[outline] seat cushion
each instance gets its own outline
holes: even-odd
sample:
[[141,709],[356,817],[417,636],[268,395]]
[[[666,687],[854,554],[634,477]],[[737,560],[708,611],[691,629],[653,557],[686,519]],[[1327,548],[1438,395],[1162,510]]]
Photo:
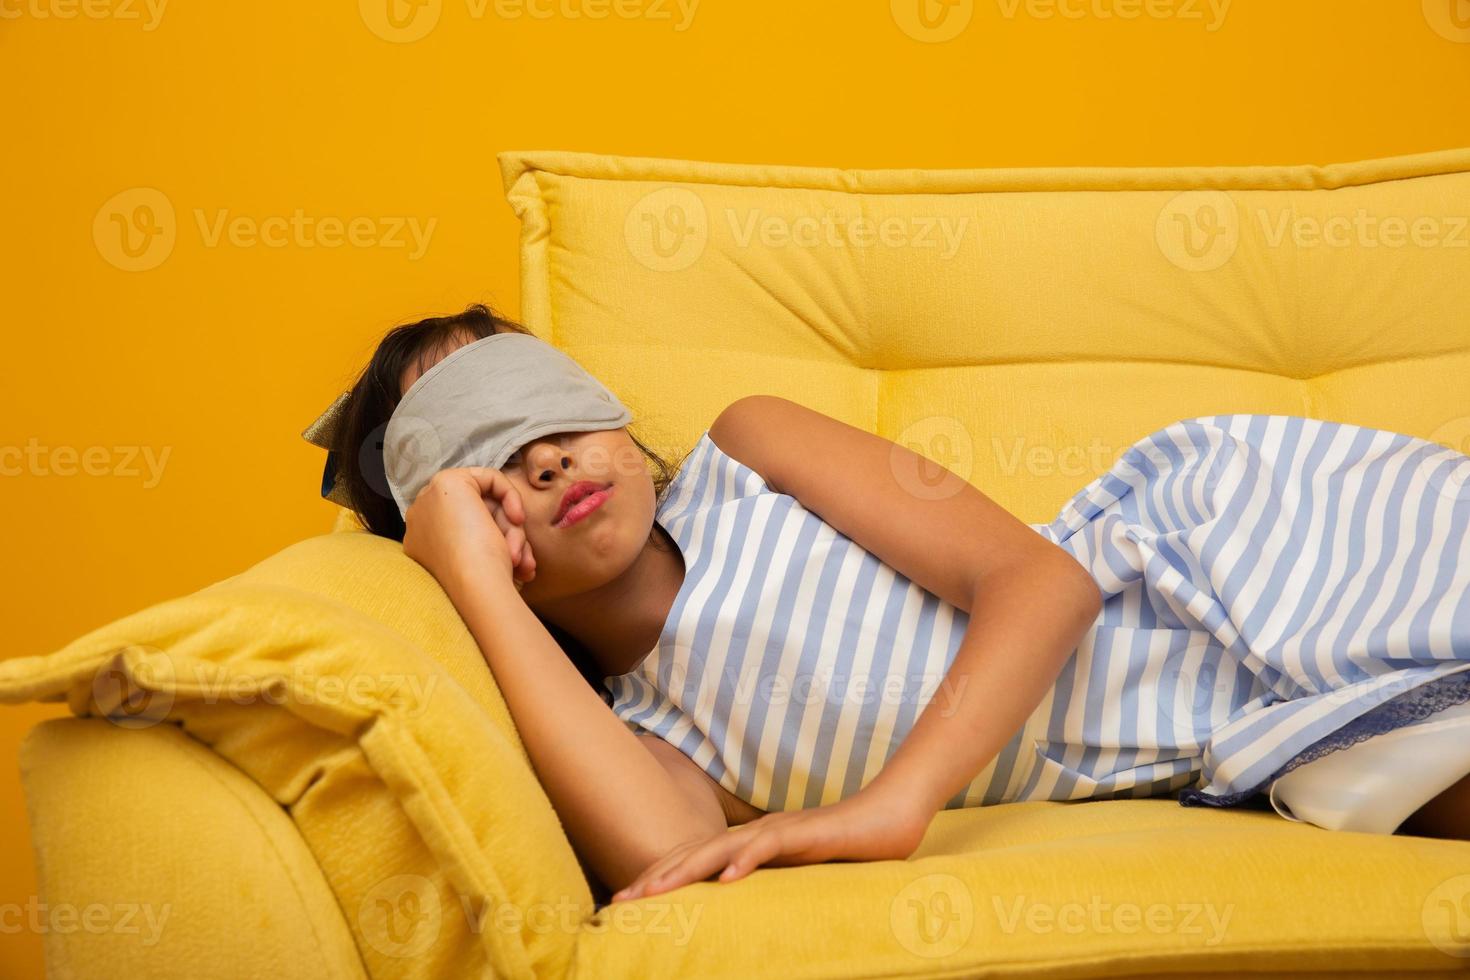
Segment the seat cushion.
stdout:
[[[352,934],[314,856],[284,811],[256,783],[177,727],[166,723],[130,730],[99,718],[47,720],[31,730],[22,744],[20,761],[41,881],[40,908],[51,910],[44,935],[47,973],[52,978],[112,977],[121,980],[196,980],[201,977],[269,977],[275,980],[358,980],[366,977]],[[68,922],[65,916],[90,909],[91,918]]]
[[1470,843],[1325,830],[1257,810],[1219,811],[1180,807],[1170,799],[1077,802],[1034,802],[939,812],[918,851],[907,860],[760,868],[734,883],[704,882],[598,910],[578,950],[577,975],[617,978],[672,976],[738,978],[761,975],[780,963],[782,975],[805,977],[1082,977],[1244,975],[1461,976],[1470,956],[1463,909],[1470,905]]
[[[364,533],[335,533],[299,542],[251,569],[199,591],[152,606],[86,634],[52,654],[0,661],[0,703],[64,699],[76,715],[102,719],[129,731],[171,723],[254,781],[288,813],[340,905],[369,976],[407,978],[554,975],[565,969],[573,950],[574,924],[594,907],[587,881],[472,640],[438,584],[394,542]],[[141,770],[124,762],[107,780],[160,780],[179,806],[191,806],[184,772]],[[181,838],[178,859],[187,860],[188,838]]]

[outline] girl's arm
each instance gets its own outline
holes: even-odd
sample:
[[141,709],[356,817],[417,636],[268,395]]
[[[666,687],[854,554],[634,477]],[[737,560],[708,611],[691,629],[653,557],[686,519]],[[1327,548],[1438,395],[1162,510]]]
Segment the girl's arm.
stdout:
[[736,401],[711,426],[710,437],[722,450],[758,472],[772,489],[791,495],[842,533],[914,582],[970,614],[967,631],[946,676],[899,747],[865,789],[868,795],[909,802],[932,816],[991,761],[1038,706],[1101,609],[1101,593],[1091,576],[1071,555],[1029,527],[959,476],[891,441],[773,395],[753,396]]
[[619,888],[680,843],[703,838],[727,827],[717,797],[701,794],[682,770],[677,774],[617,717],[585,680],[516,590],[509,547],[490,507],[499,507],[516,526],[526,517],[518,495],[503,473],[480,466],[441,470],[417,496],[405,516],[404,552],[434,575],[465,622],[494,675],[540,781],[580,855],[608,888]]
[[736,881],[761,864],[788,865],[837,860],[903,860],[919,846],[935,813],[982,770],[1037,707],[1101,609],[1101,594],[1089,573],[1068,554],[953,473],[892,442],[779,397],[751,396],[733,403],[713,423],[708,435],[723,452],[757,472],[773,490],[786,493],[907,578],[969,614],[968,629],[941,685],[882,769],[857,792],[829,805],[767,815],[674,849],[612,897],[615,902],[658,894],[718,872],[720,881]]
[[457,587],[451,597],[488,663],[542,784],[576,847],[609,890],[621,888],[676,845],[727,829],[723,813],[714,794],[697,795],[698,784],[682,779],[618,718],[583,678],[507,578],[503,583],[483,575]]

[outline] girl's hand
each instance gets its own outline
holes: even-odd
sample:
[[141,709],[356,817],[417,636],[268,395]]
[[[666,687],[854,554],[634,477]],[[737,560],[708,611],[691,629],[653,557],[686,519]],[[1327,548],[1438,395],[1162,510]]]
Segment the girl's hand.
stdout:
[[832,860],[904,860],[919,846],[933,814],[863,790],[837,803],[811,809],[770,813],[734,828],[678,846],[641,873],[632,883],[611,896],[614,902],[662,893],[708,877],[719,871],[719,882],[736,881],[760,865],[785,866],[819,863]]
[[425,567],[451,593],[456,585],[484,574],[509,576],[517,587],[534,577],[534,559],[524,532],[525,512],[519,494],[503,472],[483,467],[462,467],[441,470],[418,493],[405,514],[404,552]]

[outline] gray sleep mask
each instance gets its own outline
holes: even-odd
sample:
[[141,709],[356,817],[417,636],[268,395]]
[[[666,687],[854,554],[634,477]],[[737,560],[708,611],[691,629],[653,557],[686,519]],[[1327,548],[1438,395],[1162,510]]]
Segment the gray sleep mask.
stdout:
[[420,490],[441,469],[471,466],[500,469],[515,452],[534,439],[553,433],[610,430],[629,424],[633,417],[622,401],[565,353],[532,335],[510,332],[490,335],[454,350],[414,381],[394,411],[384,432],[383,449],[387,481],[400,513],[404,515]]

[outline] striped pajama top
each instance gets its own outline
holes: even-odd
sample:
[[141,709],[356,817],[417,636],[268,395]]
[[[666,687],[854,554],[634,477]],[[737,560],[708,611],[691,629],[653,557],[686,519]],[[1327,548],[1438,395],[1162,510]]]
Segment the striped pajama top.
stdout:
[[[988,765],[945,808],[1039,799],[1070,800],[1174,793],[1183,804],[1232,806],[1262,791],[1280,773],[1325,750],[1416,720],[1414,700],[1433,690],[1441,706],[1470,696],[1470,458],[1436,443],[1384,430],[1286,415],[1235,414],[1185,418],[1138,440],[1105,472],[1075,494],[1051,523],[1029,526],[1073,555],[1100,585],[1104,607],[1032,715]],[[871,782],[943,682],[964,693],[946,672],[966,631],[968,615],[912,582],[721,450],[704,432],[659,503],[655,517],[683,553],[686,574],[655,648],[630,672],[605,679],[615,713],[632,729],[652,732],[680,749],[728,791],[766,811],[793,810],[834,803]]]

